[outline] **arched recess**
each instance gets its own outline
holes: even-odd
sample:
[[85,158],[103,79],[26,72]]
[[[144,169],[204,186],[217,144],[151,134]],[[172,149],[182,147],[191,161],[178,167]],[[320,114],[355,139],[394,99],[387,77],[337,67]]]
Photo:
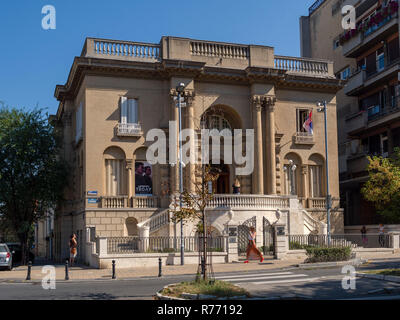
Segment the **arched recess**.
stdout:
[[104,194],[110,196],[118,196],[127,194],[127,185],[126,181],[127,177],[126,162],[126,157],[124,152],[120,147],[113,146],[106,149],[103,154],[104,168]]
[[309,187],[309,197],[312,198],[324,197],[326,193],[325,184],[325,160],[323,156],[319,154],[315,153],[309,156],[308,163]]
[[[304,191],[302,187],[302,177],[301,173],[302,159],[297,153],[291,152],[284,157],[283,165],[284,189],[283,193],[287,195],[291,194],[291,172],[294,180],[293,182],[294,188],[294,194],[300,197],[304,195]],[[290,166],[290,160],[292,160],[294,165],[296,166],[294,172]]]
[[130,217],[125,220],[124,231],[124,236],[138,236],[139,234],[137,225],[138,223],[137,219],[133,217]]

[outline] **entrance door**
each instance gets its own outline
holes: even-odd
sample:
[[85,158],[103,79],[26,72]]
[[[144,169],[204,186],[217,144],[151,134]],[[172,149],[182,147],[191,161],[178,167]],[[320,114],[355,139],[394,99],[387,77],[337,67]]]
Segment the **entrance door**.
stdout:
[[229,168],[227,165],[223,164],[218,164],[220,165],[211,165],[213,166],[211,167],[216,169],[219,175],[217,180],[213,182],[213,192],[216,194],[226,194],[230,193],[229,178]]
[[246,253],[247,247],[249,242],[248,237],[250,233],[250,227],[254,227],[256,230],[256,216],[253,217],[247,220],[242,224],[238,226],[238,254],[241,255],[246,255]]
[[263,218],[263,254],[265,255],[274,256],[275,245],[274,240],[274,228],[264,216]]

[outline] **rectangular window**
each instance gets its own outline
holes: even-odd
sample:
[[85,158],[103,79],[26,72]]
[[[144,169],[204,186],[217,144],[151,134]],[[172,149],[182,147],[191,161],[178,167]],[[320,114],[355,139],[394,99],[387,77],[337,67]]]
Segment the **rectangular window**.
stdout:
[[373,53],[366,57],[366,70],[367,76],[369,76],[375,73],[376,73],[377,69],[377,61],[376,52]]
[[396,37],[395,39],[387,43],[388,61],[390,63],[391,63],[399,58],[400,54],[399,53],[399,37]]
[[119,121],[123,124],[134,124],[138,123],[138,103],[137,99],[129,99],[126,97],[121,97],[120,105],[121,111],[121,121]]
[[385,58],[384,51],[383,47],[379,49],[378,48],[377,55],[377,70],[378,72],[383,70],[385,67]]
[[82,102],[78,108],[77,107],[76,114],[76,119],[75,123],[76,129],[76,144],[82,137]]
[[340,72],[339,78],[342,80],[345,80],[349,78],[350,76],[350,67],[348,67],[346,68]]
[[311,110],[305,109],[297,109],[297,132],[307,132],[303,125],[307,119],[309,115],[310,111]]
[[311,165],[310,167],[309,165],[310,183],[310,196],[313,198],[323,197],[322,190],[322,166]]

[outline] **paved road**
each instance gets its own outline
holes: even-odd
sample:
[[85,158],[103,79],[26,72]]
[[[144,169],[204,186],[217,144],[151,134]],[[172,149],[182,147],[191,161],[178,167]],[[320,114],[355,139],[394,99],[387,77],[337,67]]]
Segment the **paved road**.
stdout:
[[[342,285],[343,275],[340,268],[307,270],[293,268],[259,271],[252,271],[237,273],[216,273],[216,278],[237,284],[247,289],[252,295],[259,297],[301,299],[376,299],[380,298],[387,299],[399,299],[400,293],[400,284],[377,280],[356,278],[356,290],[343,290]],[[61,299],[65,300],[74,299],[109,300],[132,299],[146,299],[151,300],[153,295],[165,285],[182,281],[192,280],[194,276],[168,276],[160,278],[153,277],[119,280],[72,281],[68,282],[59,281],[56,285],[56,290],[44,290],[40,283],[16,283],[0,282],[0,299]],[[365,267],[357,268],[357,272],[368,268],[399,267],[399,261],[382,261],[373,263]]]

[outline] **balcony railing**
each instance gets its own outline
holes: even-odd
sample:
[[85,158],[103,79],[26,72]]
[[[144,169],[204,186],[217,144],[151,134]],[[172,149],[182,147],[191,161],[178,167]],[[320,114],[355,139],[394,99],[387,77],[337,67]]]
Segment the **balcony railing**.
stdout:
[[281,196],[254,195],[250,195],[216,194],[213,198],[209,203],[209,208],[227,207],[234,208],[268,208],[272,209],[283,208],[289,208],[289,198]]
[[292,73],[298,73],[307,74],[315,76],[326,76],[331,75],[329,66],[329,62],[317,60],[315,59],[299,58],[283,56],[275,56],[274,64],[276,69],[286,70]]
[[161,49],[160,45],[156,44],[144,43],[128,41],[120,41],[101,39],[88,38],[86,42],[82,52],[82,56],[91,57],[97,57],[117,59],[128,60],[143,60],[156,61],[160,60],[161,56]]
[[117,135],[120,136],[140,136],[143,134],[141,126],[141,124],[137,123],[130,123],[122,124],[124,123],[119,123],[117,126]]
[[[326,198],[320,197],[316,198],[308,198],[308,208],[313,209],[326,209]],[[339,206],[340,199],[338,198],[332,198],[332,208]]]
[[159,205],[159,198],[155,196],[134,196],[129,201],[128,195],[123,195],[119,196],[101,196],[101,207],[104,208],[157,208]]
[[203,41],[190,41],[190,51],[191,55],[200,56],[205,56],[225,58],[240,59],[249,59],[249,50],[248,46],[240,45],[229,44],[209,42]]
[[293,142],[296,144],[315,144],[314,135],[307,132],[298,132],[294,134],[293,138]]

